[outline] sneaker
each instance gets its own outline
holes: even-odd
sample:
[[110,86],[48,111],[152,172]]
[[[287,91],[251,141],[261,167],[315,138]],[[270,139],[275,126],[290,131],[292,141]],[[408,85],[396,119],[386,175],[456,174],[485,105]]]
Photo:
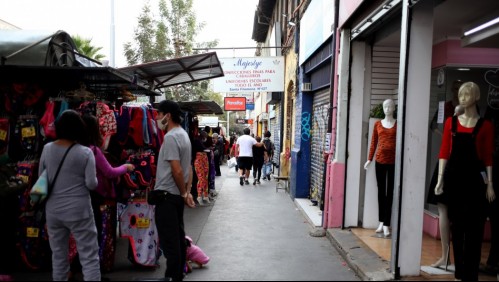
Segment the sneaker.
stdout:
[[203,204],[203,199],[201,197],[197,197],[197,203],[199,206],[203,206],[204,202]]
[[213,198],[217,196],[218,196],[218,192],[215,190],[211,190],[210,192],[210,196]]
[[257,180],[254,180],[253,185],[256,185],[257,184]]
[[243,186],[244,186],[244,178],[242,177],[240,177],[240,185]]
[[246,180],[243,182],[247,185],[249,185],[250,184],[248,180]]
[[269,182],[271,180],[271,176],[269,174],[268,178]]
[[257,180],[256,182],[257,184],[261,184],[260,181],[261,180]]
[[209,197],[204,197],[203,200],[205,204],[211,204],[210,199],[209,201]]

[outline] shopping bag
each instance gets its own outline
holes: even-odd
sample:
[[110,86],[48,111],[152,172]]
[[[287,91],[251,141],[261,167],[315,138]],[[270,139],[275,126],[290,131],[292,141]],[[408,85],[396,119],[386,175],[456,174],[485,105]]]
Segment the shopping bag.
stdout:
[[30,191],[30,196],[32,204],[40,203],[44,201],[48,194],[48,181],[47,174],[46,170],[44,170],[36,182],[33,186]]
[[232,157],[228,162],[228,166],[229,168],[233,168],[237,165],[237,161],[235,157]]

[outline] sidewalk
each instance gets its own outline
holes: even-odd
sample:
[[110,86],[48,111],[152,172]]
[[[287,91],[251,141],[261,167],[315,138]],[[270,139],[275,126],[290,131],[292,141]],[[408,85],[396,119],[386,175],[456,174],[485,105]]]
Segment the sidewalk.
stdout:
[[[186,281],[264,280],[314,281],[325,280],[359,281],[359,279],[337,252],[326,237],[319,238],[310,236],[311,225],[294,203],[288,194],[282,190],[276,193],[274,181],[266,182],[256,186],[250,185],[240,186],[238,176],[234,170],[222,166],[222,177],[217,177],[216,184],[219,195],[212,205],[185,210],[186,233],[193,238],[194,242],[204,250],[211,259],[208,265],[200,269],[195,269],[186,277]],[[161,258],[159,268],[152,270],[134,268],[127,258],[128,245],[126,240],[120,239],[117,247],[115,271],[102,275],[113,281],[140,281],[164,276],[165,258]],[[52,274],[46,273],[19,273],[14,277],[18,280],[31,281],[50,280]]]

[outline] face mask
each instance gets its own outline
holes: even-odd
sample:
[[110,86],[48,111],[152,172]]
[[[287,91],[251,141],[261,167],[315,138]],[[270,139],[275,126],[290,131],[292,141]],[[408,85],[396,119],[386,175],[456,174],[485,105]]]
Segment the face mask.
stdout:
[[164,131],[165,131],[168,125],[168,123],[166,119],[166,115],[163,119],[159,120],[157,120],[157,122],[158,128],[159,128]]

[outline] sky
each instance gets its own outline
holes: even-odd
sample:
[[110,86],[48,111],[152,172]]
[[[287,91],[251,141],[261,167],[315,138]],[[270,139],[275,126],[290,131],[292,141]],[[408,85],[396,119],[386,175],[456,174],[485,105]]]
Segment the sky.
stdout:
[[[84,38],[92,39],[92,45],[103,48],[100,53],[110,59],[111,7],[111,0],[86,0],[82,1],[70,0],[0,0],[0,19],[25,30],[42,30],[51,33],[62,29],[73,36],[78,35]],[[198,22],[205,22],[206,26],[200,33],[197,41],[201,42],[219,39],[219,47],[256,47],[256,42],[251,39],[252,35],[254,15],[258,0],[193,0]],[[114,67],[119,68],[127,65],[123,52],[123,44],[133,40],[134,30],[137,26],[137,19],[141,12],[143,7],[147,0],[114,0],[115,12],[115,53],[116,61]],[[218,58],[233,57],[253,57],[255,50],[249,50],[217,50]],[[149,0],[153,11],[157,5],[157,0]]]

